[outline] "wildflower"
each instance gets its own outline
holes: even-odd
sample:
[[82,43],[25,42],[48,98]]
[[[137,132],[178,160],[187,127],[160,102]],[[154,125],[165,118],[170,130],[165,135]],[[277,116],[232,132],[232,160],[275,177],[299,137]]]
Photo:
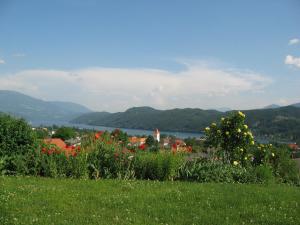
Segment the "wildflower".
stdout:
[[276,154],[272,153],[272,157],[275,157],[275,155]]
[[130,160],[132,160],[134,156],[132,155],[127,158]]
[[229,135],[229,131],[227,131],[224,133],[228,136]]
[[233,161],[233,165],[235,165],[235,166],[239,164],[238,161]]
[[243,126],[245,127],[243,128],[248,129],[248,126],[246,125]]
[[217,133],[220,134],[222,132],[219,130],[217,130]]
[[241,129],[238,129],[237,132],[240,133],[241,133]]
[[212,123],[211,126],[214,126],[212,127],[216,126],[216,123]]
[[242,153],[244,151],[242,147],[240,150]]
[[205,130],[208,131],[211,129],[208,127],[206,127]]
[[254,145],[255,144],[253,140],[249,143],[252,145]]
[[272,144],[269,144],[270,147],[272,147]]
[[222,116],[221,121],[224,121],[226,119],[223,117]]
[[243,158],[246,160],[249,158],[245,157]]

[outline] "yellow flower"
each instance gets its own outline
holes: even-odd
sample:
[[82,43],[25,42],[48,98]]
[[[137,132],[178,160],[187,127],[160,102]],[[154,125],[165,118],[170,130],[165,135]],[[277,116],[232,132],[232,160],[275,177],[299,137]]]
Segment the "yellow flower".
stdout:
[[242,153],[244,151],[242,147],[240,150]]
[[222,116],[221,121],[224,121],[226,119],[223,117]]
[[227,137],[229,135],[229,131],[226,131],[225,135],[226,133]]
[[245,117],[245,113],[244,115],[240,110],[238,113],[241,117]]
[[251,145],[254,145],[255,144],[254,141],[251,141]]
[[276,154],[272,153],[272,157],[275,157],[275,155]]
[[208,131],[211,129],[208,127],[206,127],[205,130]]
[[238,161],[233,161],[233,165],[235,165],[235,166],[239,164]]
[[217,133],[220,134],[222,132],[219,130],[217,130]]
[[246,160],[249,158],[245,157],[243,158]]
[[216,123],[212,123],[211,126],[216,126]]
[[271,144],[268,146],[272,147],[272,144]]
[[240,133],[241,133],[241,129],[238,129],[237,132]]
[[245,127],[243,128],[248,129],[248,126],[246,125],[243,126]]
[[247,136],[247,134],[248,133],[244,132],[244,136]]

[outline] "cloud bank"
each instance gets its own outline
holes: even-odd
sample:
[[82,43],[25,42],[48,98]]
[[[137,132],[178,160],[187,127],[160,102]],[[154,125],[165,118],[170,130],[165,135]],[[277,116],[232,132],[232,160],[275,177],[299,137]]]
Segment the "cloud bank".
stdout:
[[5,61],[4,60],[0,58],[0,64],[5,64]]
[[[40,98],[47,100],[54,100],[71,101],[83,104],[95,110],[122,111],[133,106],[143,106],[145,105],[163,109],[179,107],[196,107],[205,108],[220,106],[230,106],[230,103],[234,103],[234,98],[238,98],[243,94],[255,93],[263,91],[273,80],[263,75],[250,71],[244,71],[236,69],[213,68],[201,63],[193,63],[187,64],[184,70],[177,72],[147,68],[89,68],[71,71],[53,70],[28,70],[0,76],[0,89],[15,90]],[[223,102],[225,98],[229,102]]]
[[291,55],[287,55],[285,59],[285,64],[294,66],[300,68],[300,58],[295,57]]

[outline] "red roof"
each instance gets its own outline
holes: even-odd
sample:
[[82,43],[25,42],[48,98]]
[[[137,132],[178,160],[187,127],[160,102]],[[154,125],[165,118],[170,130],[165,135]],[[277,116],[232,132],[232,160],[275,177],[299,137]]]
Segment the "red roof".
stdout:
[[66,148],[66,144],[62,139],[58,138],[52,138],[48,139],[44,139],[44,143],[49,144],[53,144],[60,148],[60,149],[64,150]]
[[287,145],[293,150],[298,150],[299,148],[299,147],[296,143],[292,143]]

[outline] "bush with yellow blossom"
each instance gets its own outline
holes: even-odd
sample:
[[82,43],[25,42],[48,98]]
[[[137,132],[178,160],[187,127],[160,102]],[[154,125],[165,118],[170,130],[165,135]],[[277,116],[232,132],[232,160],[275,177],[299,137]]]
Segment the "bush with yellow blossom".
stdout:
[[245,114],[239,111],[231,114],[225,118],[221,118],[221,121],[217,124],[218,123],[213,123],[209,126],[205,128],[206,140],[205,142],[207,147],[211,147],[216,149],[216,154],[222,159],[224,163],[230,163],[236,166],[241,165],[245,165],[252,160],[253,156],[249,152],[250,147],[254,145],[254,138],[249,128],[245,123]]

